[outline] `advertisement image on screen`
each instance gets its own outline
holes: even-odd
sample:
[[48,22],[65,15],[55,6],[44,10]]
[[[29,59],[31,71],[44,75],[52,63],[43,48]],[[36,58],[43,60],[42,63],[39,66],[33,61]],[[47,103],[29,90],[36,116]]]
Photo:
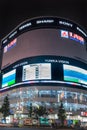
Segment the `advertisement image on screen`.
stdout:
[[9,51],[14,47],[16,46],[17,41],[16,37],[14,40],[9,43],[9,44],[4,47],[4,53],[5,53]]
[[87,85],[87,70],[83,69],[82,68],[70,65],[63,64],[65,65],[63,65],[64,75],[64,81],[73,82]]
[[43,79],[51,79],[51,64],[49,63],[42,63],[38,64],[31,64],[23,66],[23,70],[22,81],[32,80]]
[[11,85],[15,84],[16,71],[16,69],[13,70],[8,72],[4,74],[3,73],[2,80],[2,88],[11,86]]

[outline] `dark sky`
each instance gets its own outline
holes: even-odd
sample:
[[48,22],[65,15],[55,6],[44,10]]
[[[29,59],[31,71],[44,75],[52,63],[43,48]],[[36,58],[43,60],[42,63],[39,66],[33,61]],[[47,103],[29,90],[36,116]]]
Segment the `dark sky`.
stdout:
[[79,24],[85,29],[87,30],[87,0],[0,0],[0,40],[4,37],[18,25],[25,20],[31,18],[39,16],[56,16],[60,17],[67,18],[74,21]]

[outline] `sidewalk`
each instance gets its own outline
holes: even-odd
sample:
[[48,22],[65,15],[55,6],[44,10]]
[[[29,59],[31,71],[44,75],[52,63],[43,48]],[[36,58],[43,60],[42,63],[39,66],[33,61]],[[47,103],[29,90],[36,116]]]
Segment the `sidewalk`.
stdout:
[[23,126],[23,128],[29,128],[34,129],[32,128],[38,129],[45,130],[43,129],[48,130],[74,130],[74,128],[54,128],[48,127],[36,126],[38,127],[34,126]]
[[22,127],[26,129],[27,128],[31,128],[31,130],[33,130],[34,127],[36,130],[40,129],[38,130],[87,130],[87,128],[77,128],[79,129],[73,128],[56,128],[46,127],[42,127],[38,126],[40,127],[32,126],[24,126]]

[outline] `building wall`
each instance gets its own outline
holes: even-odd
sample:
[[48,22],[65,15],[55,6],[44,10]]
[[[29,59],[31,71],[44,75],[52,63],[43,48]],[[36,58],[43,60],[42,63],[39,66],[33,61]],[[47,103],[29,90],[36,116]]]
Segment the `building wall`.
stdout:
[[10,104],[13,113],[14,113],[20,110],[23,113],[27,113],[26,107],[28,107],[32,101],[33,107],[41,105],[46,106],[47,109],[52,108],[54,113],[57,113],[58,107],[60,104],[61,99],[67,112],[72,112],[72,114],[77,114],[81,115],[81,111],[86,111],[87,107],[87,52],[86,48],[87,44],[87,35],[85,31],[79,26],[71,21],[60,18],[50,17],[45,17],[41,18],[32,19],[21,24],[7,36],[2,40],[2,48],[1,46],[2,53],[2,57],[1,72],[0,76],[1,80],[0,99],[0,105],[2,105],[4,97],[7,95],[9,96]]

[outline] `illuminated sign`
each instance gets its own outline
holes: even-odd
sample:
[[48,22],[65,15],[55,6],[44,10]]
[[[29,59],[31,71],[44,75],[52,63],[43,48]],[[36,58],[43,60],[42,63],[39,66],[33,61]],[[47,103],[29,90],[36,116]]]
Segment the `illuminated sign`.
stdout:
[[17,31],[13,32],[9,37],[9,39],[16,35],[17,33]]
[[2,89],[4,87],[8,87],[14,84],[15,84],[16,71],[16,69],[13,70],[8,72],[4,74],[3,73],[2,82]]
[[[44,56],[37,56],[35,57],[29,58],[22,61],[22,60],[17,62],[17,63],[12,65],[8,68],[3,70],[1,70],[2,83],[2,87],[3,89],[12,87],[20,85],[27,85],[32,84],[33,86],[34,82],[36,84],[42,83],[40,84],[61,84],[72,85],[76,87],[79,86],[79,88],[85,87],[86,89],[87,87],[87,75],[86,64],[84,64],[73,59],[72,60],[64,57]],[[53,63],[53,59],[54,57],[54,61]],[[51,61],[50,59],[52,59],[52,63]],[[47,58],[48,60],[45,59]],[[84,65],[84,69],[83,67]],[[68,60],[70,61],[67,61]],[[55,62],[56,61],[58,62]],[[73,64],[75,65],[72,65]]]
[[87,112],[81,112],[81,116],[87,116]]
[[3,42],[4,45],[8,40],[6,38]]
[[59,25],[60,24],[72,27],[74,25],[68,22],[63,21],[59,21]]
[[47,19],[48,20],[37,20],[36,22],[37,24],[46,23],[53,23],[54,21],[55,20],[51,20]]
[[68,38],[69,38],[68,31],[65,31],[61,30],[61,37]]
[[45,62],[56,63],[60,63],[65,64],[63,63],[68,64],[69,64],[69,61],[64,60],[52,59],[45,59]]
[[84,32],[83,31],[83,30],[78,27],[77,26],[77,30],[83,34],[83,35],[87,37],[86,33]]
[[32,25],[32,23],[30,22],[28,23],[27,23],[23,25],[20,27],[19,26],[19,30],[21,30],[28,27]]
[[72,39],[76,41],[78,41],[83,44],[84,44],[84,39],[80,36],[71,32],[69,32],[69,36],[71,40]]
[[73,29],[71,30],[78,33],[79,31],[80,34],[85,36],[86,38],[87,36],[86,31],[81,28],[76,24],[71,21],[68,21],[70,20],[54,17],[41,17],[40,19],[38,18],[27,21],[26,21],[18,26],[15,30],[14,30],[2,40],[2,44],[4,44],[10,41],[8,40],[12,38],[13,38],[20,34],[22,31],[23,30],[27,31],[27,29],[34,29],[36,26],[37,28],[41,26],[46,27],[47,25],[53,28],[54,27],[62,28],[60,27],[71,29],[69,30]]
[[70,32],[62,30],[61,31],[61,37],[68,38],[76,41],[82,43],[80,44],[84,44],[84,38],[83,38],[77,34]]
[[16,45],[17,41],[17,39],[14,39],[14,40],[9,43],[9,44],[4,47],[4,53],[5,53]]
[[83,84],[87,85],[87,70],[83,69],[82,68],[70,65],[63,64],[65,65],[63,65],[64,75],[64,81],[74,82]]
[[43,64],[39,63],[41,64],[32,64],[23,66],[23,76],[22,80],[24,81],[29,80],[44,79],[51,79],[51,64],[49,63],[41,63]]

